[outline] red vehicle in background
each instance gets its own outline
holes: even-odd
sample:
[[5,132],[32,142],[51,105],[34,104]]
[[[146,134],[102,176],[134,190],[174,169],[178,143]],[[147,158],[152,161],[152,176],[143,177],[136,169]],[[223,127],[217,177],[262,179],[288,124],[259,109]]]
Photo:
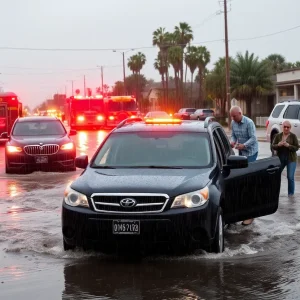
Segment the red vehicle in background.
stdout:
[[104,97],[104,104],[106,116],[106,125],[109,127],[113,127],[117,126],[120,122],[127,118],[140,116],[140,111],[139,113],[137,102],[135,97],[131,96],[106,96],[108,97]]
[[4,93],[0,93],[0,137],[1,139],[2,133],[6,132],[9,135],[12,127],[15,121],[18,117],[22,117],[22,104],[19,100],[17,95],[15,93],[11,92],[8,92]]
[[103,96],[101,95],[84,97],[79,95],[76,95],[66,99],[65,115],[64,118],[68,123],[71,129],[97,129],[105,127],[106,123],[106,116],[105,114]]

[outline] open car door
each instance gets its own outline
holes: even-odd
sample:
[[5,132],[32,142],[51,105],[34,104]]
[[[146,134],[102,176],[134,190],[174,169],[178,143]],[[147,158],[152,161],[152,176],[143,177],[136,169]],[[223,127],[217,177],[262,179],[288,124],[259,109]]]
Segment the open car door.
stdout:
[[224,220],[226,223],[230,223],[272,214],[276,212],[278,207],[281,181],[281,165],[278,157],[274,156],[269,158],[261,159],[249,164],[247,168],[236,169],[232,169],[223,177],[224,191],[224,197],[223,208]]

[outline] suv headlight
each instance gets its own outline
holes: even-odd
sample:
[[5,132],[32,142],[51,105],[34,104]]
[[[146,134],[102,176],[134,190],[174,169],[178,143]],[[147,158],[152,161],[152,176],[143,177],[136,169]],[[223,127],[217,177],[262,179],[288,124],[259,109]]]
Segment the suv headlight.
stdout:
[[183,208],[181,207],[191,208],[198,207],[203,205],[208,201],[209,197],[209,191],[208,187],[203,188],[203,189],[192,192],[175,197],[175,198],[171,207],[172,208]]
[[89,207],[89,204],[86,195],[80,193],[74,190],[69,187],[67,187],[64,193],[64,201],[66,204],[74,207],[78,206]]

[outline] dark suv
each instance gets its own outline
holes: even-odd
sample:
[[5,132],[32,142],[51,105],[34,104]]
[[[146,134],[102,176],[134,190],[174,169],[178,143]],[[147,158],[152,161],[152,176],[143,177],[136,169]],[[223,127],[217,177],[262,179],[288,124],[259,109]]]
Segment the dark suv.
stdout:
[[220,252],[224,251],[224,224],[275,213],[278,206],[281,178],[279,157],[265,158],[249,164],[246,157],[235,156],[223,128],[210,117],[203,122],[183,121],[177,119],[159,120],[126,119],[107,136],[89,163],[87,155],[76,158],[76,167],[86,169],[65,191],[62,208],[62,226],[64,249],[66,250],[81,246],[85,248],[97,247],[104,251],[110,252],[126,248],[132,245],[146,249],[162,244],[167,247],[188,249],[203,248],[209,251]]
[[60,120],[55,117],[46,117],[38,116],[36,117],[32,117],[18,118],[13,125],[10,135],[6,133],[1,134],[3,138],[8,138],[5,148],[5,159],[6,173],[11,173],[28,172],[36,170],[51,170],[72,171],[76,170],[75,164],[76,148],[74,143],[70,136],[76,134],[76,130],[71,130],[69,134]]

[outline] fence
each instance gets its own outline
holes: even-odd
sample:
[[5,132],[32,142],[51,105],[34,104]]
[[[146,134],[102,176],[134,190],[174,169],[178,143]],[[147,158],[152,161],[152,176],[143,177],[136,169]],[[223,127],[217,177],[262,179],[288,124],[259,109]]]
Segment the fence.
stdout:
[[256,126],[265,127],[266,125],[266,123],[268,119],[268,117],[263,117],[259,116],[261,117],[256,117],[256,123],[255,121]]

